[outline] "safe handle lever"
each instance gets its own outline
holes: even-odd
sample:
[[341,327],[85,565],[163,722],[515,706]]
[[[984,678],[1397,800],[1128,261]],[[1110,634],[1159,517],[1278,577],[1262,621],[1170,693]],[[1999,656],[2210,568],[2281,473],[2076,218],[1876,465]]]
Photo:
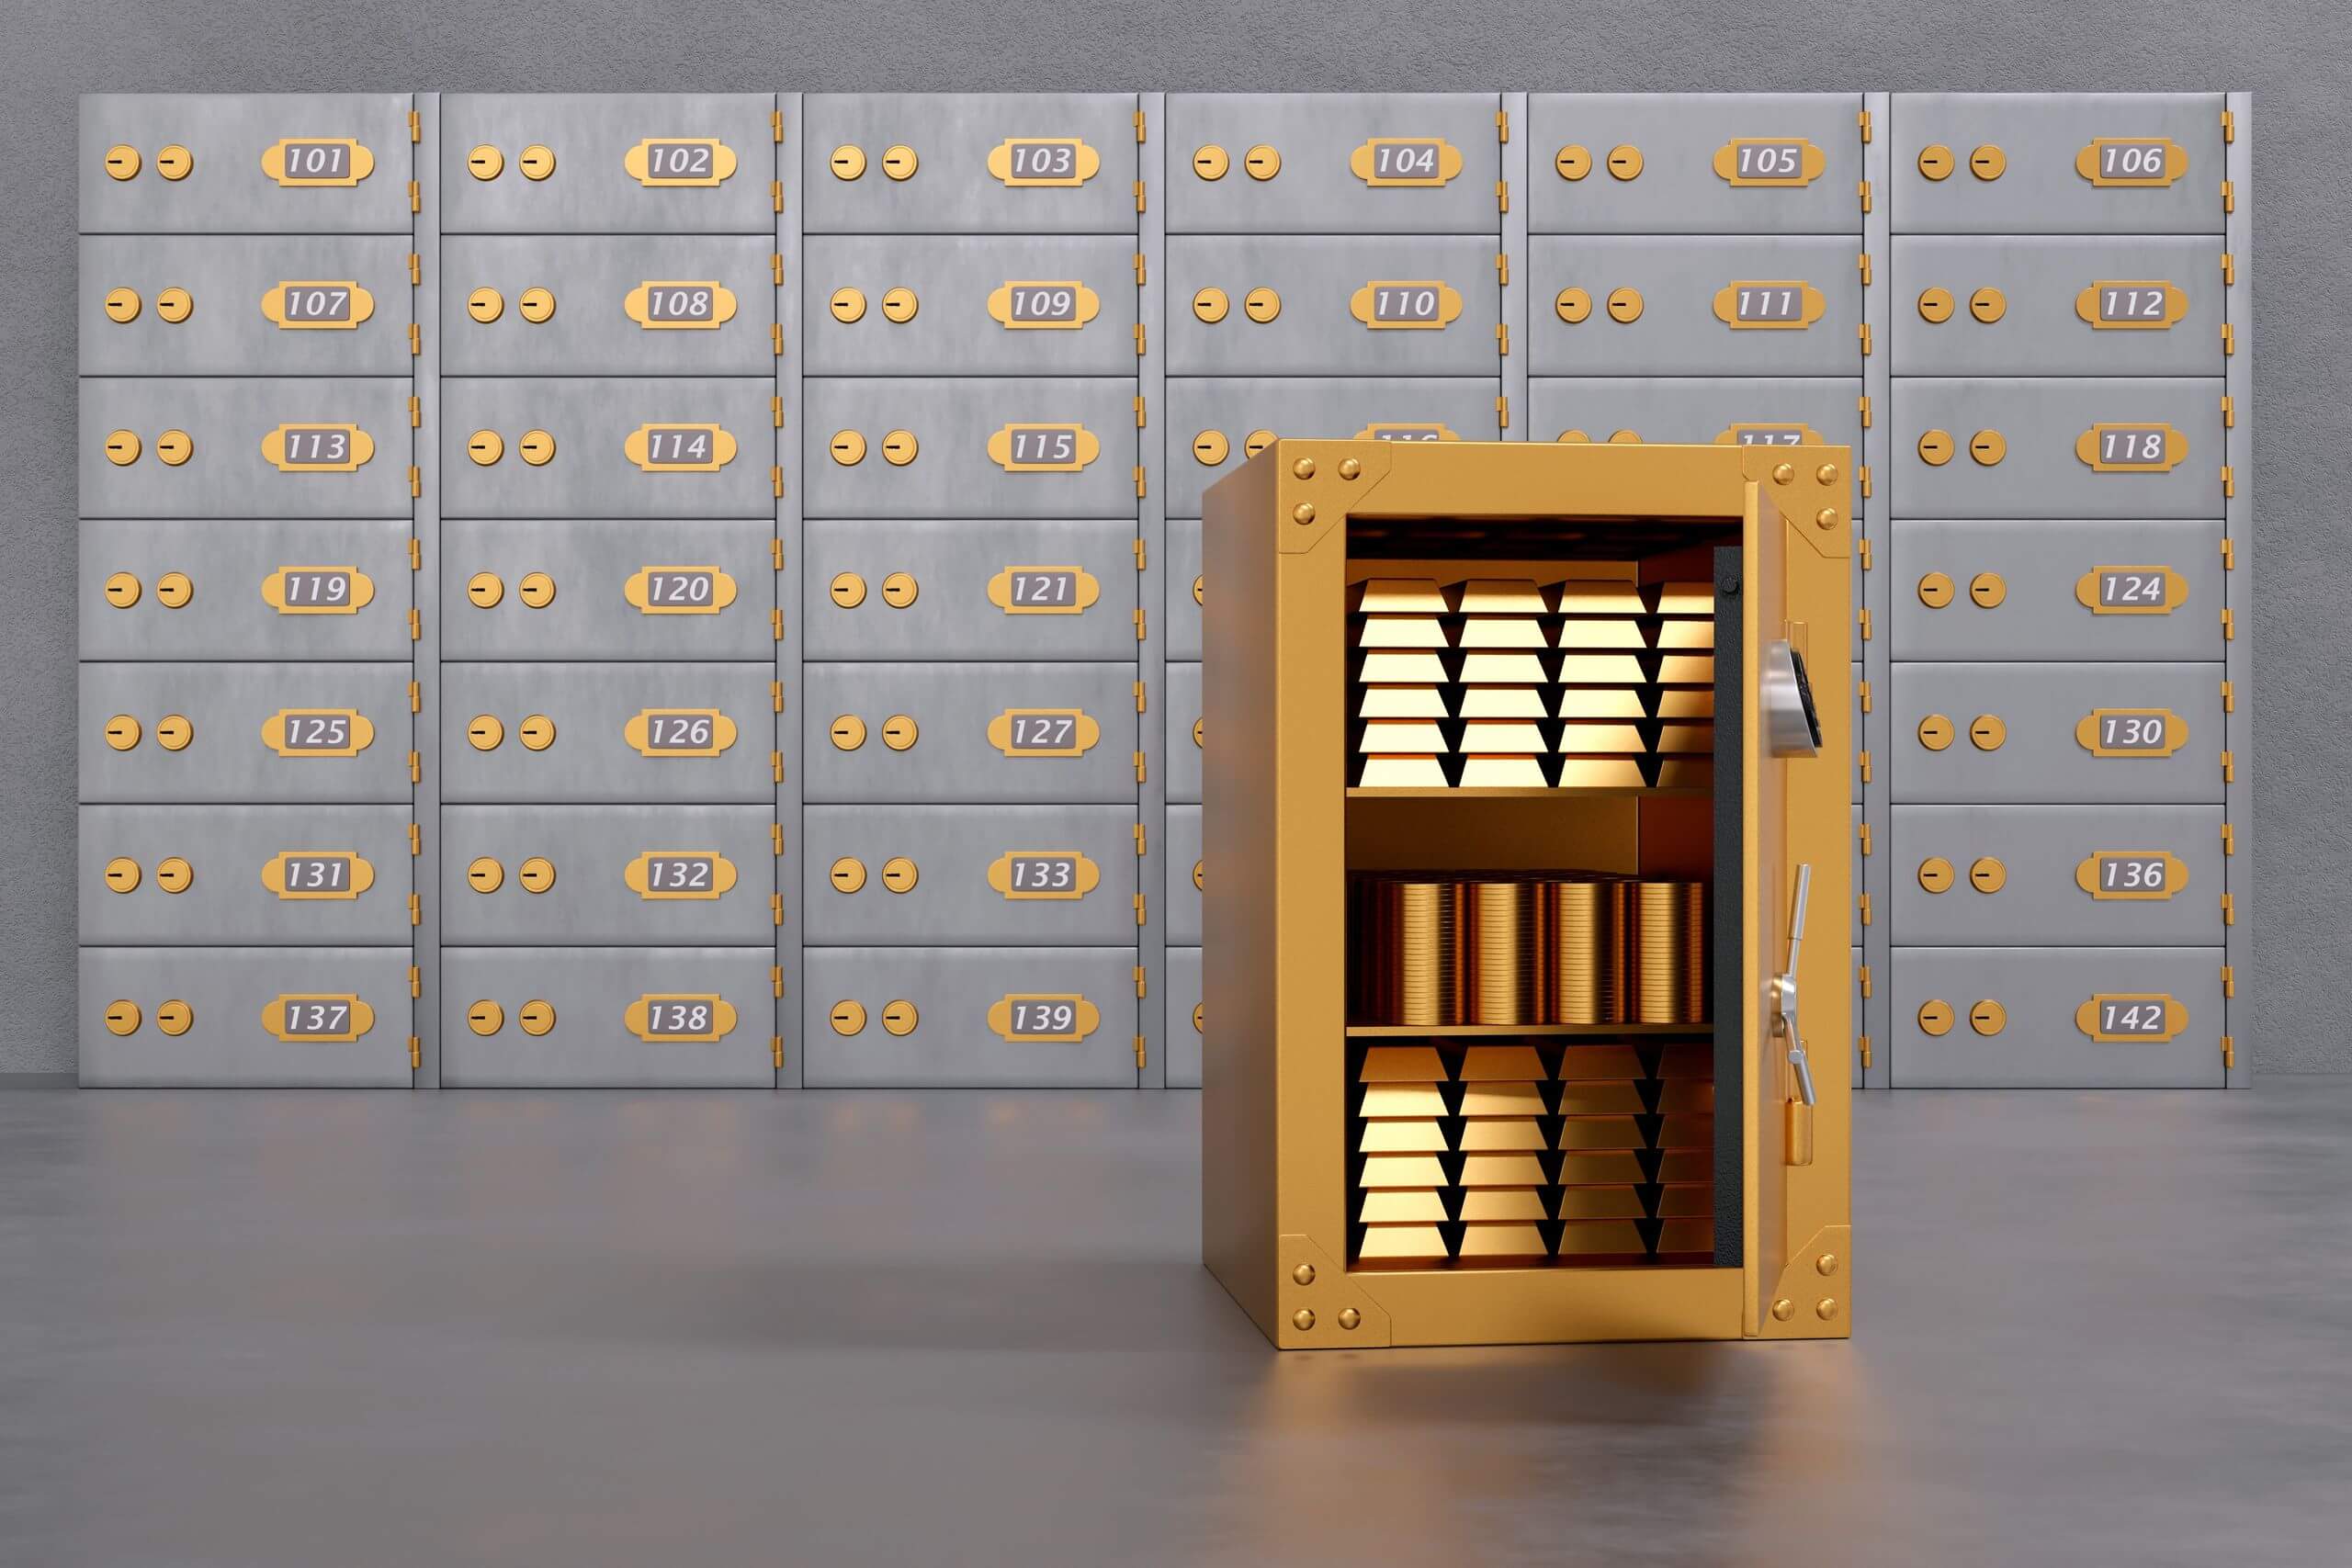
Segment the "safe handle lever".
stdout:
[[1805,927],[1812,870],[1809,863],[1798,865],[1786,969],[1771,982],[1774,1009],[1773,1032],[1788,1041],[1787,1059],[1796,1079],[1801,1101],[1808,1107],[1816,1105],[1816,1094],[1800,1027],[1797,974]]

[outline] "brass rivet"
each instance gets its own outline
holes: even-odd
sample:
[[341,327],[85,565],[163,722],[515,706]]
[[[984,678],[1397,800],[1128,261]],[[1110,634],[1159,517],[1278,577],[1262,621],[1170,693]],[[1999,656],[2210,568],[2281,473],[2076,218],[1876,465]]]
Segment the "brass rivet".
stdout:
[[1824,1253],[1817,1258],[1815,1264],[1817,1272],[1826,1277],[1835,1275],[1839,1266],[1839,1260],[1835,1253]]
[[1815,519],[1817,527],[1827,529],[1834,527],[1839,518],[1837,509],[1833,507],[1824,507],[1816,513]]
[[1301,1308],[1294,1314],[1291,1320],[1295,1328],[1302,1332],[1312,1329],[1316,1321],[1316,1316],[1312,1309]]
[[1299,479],[1307,479],[1312,478],[1317,470],[1314,459],[1308,457],[1302,457],[1294,463],[1294,473]]
[[1316,507],[1310,502],[1300,502],[1293,511],[1294,521],[1300,525],[1308,525],[1315,521],[1317,514]]
[[1776,483],[1783,485],[1792,483],[1796,476],[1796,472],[1792,465],[1786,463],[1776,465],[1770,475]]
[[1301,1287],[1311,1285],[1317,1277],[1317,1271],[1312,1264],[1303,1262],[1295,1267],[1292,1275],[1295,1282]]
[[1816,482],[1825,486],[1835,484],[1840,476],[1836,464],[1825,463],[1818,468],[1815,474]]
[[1835,1318],[1838,1310],[1838,1304],[1836,1299],[1831,1297],[1824,1297],[1817,1303],[1815,1309],[1817,1316],[1826,1321]]
[[1343,1330],[1353,1330],[1362,1324],[1362,1315],[1358,1310],[1351,1306],[1342,1309],[1337,1316],[1337,1322]]
[[1784,1322],[1788,1321],[1793,1316],[1795,1308],[1793,1301],[1788,1298],[1779,1298],[1771,1304],[1771,1314],[1776,1320]]
[[1339,468],[1340,477],[1344,480],[1353,480],[1362,474],[1362,466],[1357,458],[1349,457],[1342,460]]

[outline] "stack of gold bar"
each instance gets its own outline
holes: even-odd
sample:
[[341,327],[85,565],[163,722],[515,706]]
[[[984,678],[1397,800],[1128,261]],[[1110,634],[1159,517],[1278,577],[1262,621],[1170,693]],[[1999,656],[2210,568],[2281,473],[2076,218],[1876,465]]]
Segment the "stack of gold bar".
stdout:
[[1656,784],[1659,787],[1709,788],[1713,783],[1714,602],[1712,583],[1704,581],[1664,582],[1648,590],[1657,615],[1659,671],[1656,716],[1659,721]]
[[1443,619],[1452,610],[1448,596],[1433,580],[1374,579],[1357,584],[1351,598],[1355,618],[1355,676],[1359,728],[1354,784],[1369,786],[1446,787],[1445,759],[1450,750],[1445,734],[1448,636]]
[[1557,747],[1562,759],[1559,783],[1562,787],[1644,787],[1641,761],[1648,749],[1638,722],[1646,716],[1643,698],[1646,679],[1638,655],[1646,648],[1639,618],[1646,611],[1639,592],[1628,581],[1569,581],[1559,587],[1560,689],[1554,711],[1564,721]]
[[1707,951],[1704,884],[1693,881],[1643,880],[1634,886],[1634,1021],[1648,1024],[1699,1024],[1706,1021],[1705,994]]
[[1458,1257],[1464,1265],[1513,1266],[1544,1262],[1551,1253],[1542,1227],[1551,1217],[1544,1190],[1548,1183],[1542,1156],[1547,1144],[1541,1119],[1550,1114],[1543,1086],[1549,1076],[1535,1046],[1521,1043],[1468,1046],[1460,1070],[1463,1169],[1458,1218],[1464,1223]]
[[1542,1021],[1540,995],[1539,928],[1540,882],[1529,876],[1478,880],[1464,886],[1469,918],[1468,1022],[1482,1025],[1527,1026]]
[[1438,1048],[1431,1044],[1367,1046],[1359,1076],[1358,1152],[1362,1158],[1356,1219],[1364,1227],[1358,1253],[1359,1262],[1394,1267],[1423,1267],[1445,1263],[1449,1257],[1443,1228],[1450,1219],[1443,1201],[1448,1177],[1441,1156],[1450,1152],[1445,1128],[1449,1111],[1442,1087],[1449,1076]]
[[1677,1043],[1665,1045],[1660,1052],[1658,1097],[1660,1118],[1657,1135],[1660,1229],[1656,1250],[1661,1260],[1682,1261],[1712,1259],[1713,1246],[1713,1069],[1711,1045]]
[[1544,592],[1530,580],[1472,580],[1461,585],[1459,646],[1461,649],[1462,785],[1546,787],[1544,688],[1548,681],[1543,618],[1551,611]]
[[1640,1152],[1649,1147],[1641,1119],[1647,1110],[1640,1086],[1647,1076],[1636,1047],[1621,1043],[1571,1044],[1566,1049],[1560,1072],[1560,1219],[1563,1224],[1557,1256],[1566,1263],[1613,1263],[1642,1259],[1649,1252],[1641,1223],[1648,1214],[1641,1189],[1647,1179]]
[[1538,912],[1540,927],[1538,948],[1543,1018],[1552,1023],[1599,1024],[1623,1022],[1628,1019],[1628,974],[1632,951],[1631,884],[1623,878],[1595,875],[1542,882]]

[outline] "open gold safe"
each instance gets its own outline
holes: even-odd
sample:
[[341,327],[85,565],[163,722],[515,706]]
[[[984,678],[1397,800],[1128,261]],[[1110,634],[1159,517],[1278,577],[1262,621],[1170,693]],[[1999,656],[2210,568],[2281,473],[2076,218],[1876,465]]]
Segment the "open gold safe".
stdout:
[[1281,440],[1211,489],[1205,505],[1203,1217],[1204,1262],[1281,1348],[1649,1339],[1845,1337],[1850,1316],[1850,457],[1845,447]]

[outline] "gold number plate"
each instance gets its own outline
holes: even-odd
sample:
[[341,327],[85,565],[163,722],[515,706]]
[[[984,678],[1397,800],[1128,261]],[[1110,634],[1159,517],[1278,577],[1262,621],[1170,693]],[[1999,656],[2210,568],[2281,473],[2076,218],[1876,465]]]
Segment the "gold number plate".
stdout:
[[[261,598],[280,615],[352,615],[371,603],[376,592],[372,578],[353,567],[338,565],[330,566],[282,565],[265,577],[261,585]],[[349,585],[344,601],[339,604],[288,604],[285,597],[287,576],[305,573],[343,576]]]
[[[733,292],[713,280],[647,280],[628,290],[624,299],[624,313],[646,330],[713,330],[736,317],[739,303]],[[708,315],[696,319],[656,319],[652,312],[652,295],[659,290],[707,290],[711,297]]]
[[[737,601],[738,586],[731,575],[710,565],[646,565],[630,575],[624,583],[625,599],[645,615],[716,615]],[[654,604],[650,598],[651,578],[663,573],[707,574],[712,579],[711,601],[701,604]]]
[[[1826,170],[1826,151],[1802,138],[1736,138],[1718,150],[1713,159],[1713,172],[1734,187],[1801,187],[1810,184]],[[1741,151],[1746,148],[1794,149],[1799,167],[1792,173],[1753,174],[1741,172]],[[1782,161],[1776,156],[1769,160],[1777,171]],[[1750,164],[1761,161],[1751,157]]]
[[[734,459],[739,446],[731,433],[714,423],[652,422],[639,426],[625,438],[624,454],[636,467],[650,473],[715,472]],[[693,461],[657,459],[652,453],[652,434],[657,431],[663,433],[688,431],[706,433],[710,438],[708,457]]]
[[[353,1043],[372,1029],[376,1018],[371,1007],[354,994],[313,993],[287,993],[278,995],[262,1008],[260,1017],[263,1030],[284,1043]],[[299,1031],[289,1026],[288,1009],[315,1005],[340,1005],[346,1008],[344,1030],[323,1032]]]
[[[2185,318],[2190,304],[2186,291],[2167,280],[2098,280],[2077,293],[2075,313],[2096,330],[2166,330]],[[2162,315],[2115,320],[2104,319],[2101,309],[2103,294],[2109,290],[2163,290],[2165,308]]]
[[[989,720],[986,733],[989,743],[1009,758],[1079,757],[1100,740],[1100,727],[1097,721],[1081,710],[1011,708]],[[1070,720],[1068,743],[1053,746],[1014,745],[1014,729],[1018,719]]]
[[1738,423],[1728,427],[1714,438],[1714,444],[1779,446],[1824,445],[1823,437],[1809,426],[1800,423]]
[[[356,424],[317,422],[296,422],[278,425],[261,439],[261,451],[266,460],[284,473],[351,472],[371,460],[376,447],[371,436]],[[344,457],[338,460],[304,460],[288,457],[287,436],[289,431],[307,433],[331,431],[345,433]]]
[[[2187,174],[2189,164],[2188,150],[2166,138],[2157,137],[2097,138],[2078,152],[2075,164],[2077,173],[2098,187],[2162,187],[2170,186]],[[2151,146],[2162,148],[2165,164],[2161,172],[2105,173],[2107,148],[2143,148]]]
[[[300,708],[282,709],[265,720],[260,731],[264,744],[283,758],[297,759],[320,758],[350,758],[371,745],[375,732],[373,722],[352,708]],[[346,720],[345,743],[337,747],[314,747],[288,744],[288,721],[335,716]]]
[[[712,901],[736,887],[739,878],[737,869],[728,858],[710,851],[648,851],[641,852],[624,867],[625,884],[642,899],[650,901]],[[652,889],[650,885],[649,863],[658,859],[691,859],[709,862],[711,872],[708,887],[690,889]]]
[[[261,868],[261,881],[266,889],[281,900],[356,900],[358,896],[371,888],[376,878],[372,863],[351,851],[283,851],[269,858]],[[295,890],[288,888],[285,882],[286,863],[290,860],[321,860],[336,859],[348,863],[346,886],[341,889]]]
[[[1353,292],[1350,300],[1350,313],[1370,330],[1442,330],[1461,316],[1464,305],[1459,292],[1438,279],[1392,280],[1373,279]],[[1377,320],[1377,302],[1380,290],[1431,290],[1435,314],[1426,319]]]
[[[642,140],[624,153],[625,170],[646,187],[716,186],[736,172],[738,160],[735,152],[715,138],[660,137]],[[685,175],[652,173],[652,147],[669,149],[684,147],[708,148],[707,166],[697,173]]]
[[[989,294],[986,308],[991,318],[1009,330],[1077,330],[1094,320],[1100,314],[1101,301],[1095,291],[1076,280],[1037,280],[1017,279],[1008,280]],[[1069,290],[1073,297],[1073,312],[1069,319],[1015,319],[1012,310],[1013,297],[1018,290]]]
[[[1080,899],[1100,885],[1100,868],[1089,858],[1076,851],[1052,850],[1048,851],[1007,851],[989,865],[987,874],[988,884],[1009,901],[1069,901]],[[1019,860],[1057,859],[1074,862],[1072,886],[1061,889],[1015,889],[1012,884],[1013,863]]]
[[[647,708],[627,721],[624,728],[625,741],[643,756],[657,759],[717,757],[733,745],[738,738],[738,728],[732,719],[718,710],[695,708]],[[668,717],[707,720],[709,727],[707,742],[689,746],[651,745],[654,720]]]
[[1080,186],[1100,171],[1100,152],[1079,138],[1008,138],[988,152],[987,164],[989,174],[1010,187],[1073,187]]
[[[1082,1041],[1100,1025],[1100,1010],[1082,995],[1047,993],[1022,993],[1004,996],[989,1009],[988,1026],[1008,1043],[1073,1043]],[[1049,1010],[1067,1006],[1071,1020],[1069,1028],[1056,1030],[1035,1029],[1034,1018],[1024,1021],[1030,1026],[1017,1030],[1014,1021],[1016,1008],[1035,1009],[1041,1006]]]
[[[989,600],[1008,615],[1080,615],[1098,602],[1100,595],[1099,581],[1090,572],[1073,566],[1026,565],[1007,567],[990,577],[986,591]],[[1067,573],[1074,576],[1074,602],[1068,604],[1015,604],[1012,596],[1013,581],[1023,574]]]
[[[316,187],[354,186],[371,174],[376,162],[370,150],[355,139],[333,137],[299,137],[282,139],[262,151],[260,165],[266,175],[284,187]],[[287,172],[287,148],[295,147],[339,146],[347,150],[345,173],[338,175],[304,175]]]
[[[2098,901],[2160,901],[2171,899],[2189,880],[2188,864],[2165,851],[2097,851],[2078,863],[2074,876],[2078,887]],[[2162,862],[2164,868],[2164,882],[2154,887],[2128,889],[2103,889],[2099,885],[2099,863],[2111,858]]]
[[[259,304],[264,317],[283,330],[352,330],[374,315],[374,299],[372,292],[352,280],[285,280],[266,290]],[[288,319],[285,310],[288,290],[341,289],[348,292],[348,309],[343,320]]]
[[[1713,314],[1734,330],[1804,330],[1826,315],[1826,302],[1821,291],[1804,280],[1735,280],[1717,291],[1713,299]],[[1792,291],[1800,295],[1800,313],[1782,319],[1741,320],[1737,314],[1738,296],[1744,290]]]
[[[2188,1024],[2188,1010],[2184,1003],[2166,994],[2113,993],[2094,995],[2078,1007],[2074,1018],[2077,1028],[2096,1043],[2166,1042],[2179,1034]],[[2130,1009],[2162,1007],[2164,1021],[2161,1032],[2111,1032],[2102,1026],[2111,1019],[2105,1010],[2110,1006]]]
[[1100,455],[1100,440],[1081,425],[1071,423],[1022,423],[1003,426],[987,439],[988,457],[1008,472],[1078,472],[1091,463]]
[[[2078,437],[2075,448],[2077,458],[2097,471],[2106,473],[2145,474],[2168,472],[2187,458],[2188,447],[2186,434],[2162,422],[2123,422],[2096,423]],[[2165,436],[2164,458],[2157,462],[2118,462],[2103,457],[2105,435],[2111,431],[2143,432],[2161,430]]]
[[1350,155],[1350,169],[1370,187],[1441,187],[1461,174],[1465,163],[1463,152],[1442,138],[1374,138],[1358,146]]
[[[2077,722],[2074,734],[2079,744],[2095,756],[2103,758],[2143,759],[2169,757],[2188,743],[2188,730],[2185,719],[2166,709],[2126,708],[2097,708]],[[2151,746],[2116,746],[2104,739],[2107,720],[2153,722],[2160,726],[2161,744]]]
[[[2188,597],[2188,581],[2182,574],[2165,566],[2099,565],[2081,576],[2074,585],[2076,601],[2096,615],[2168,615]],[[2137,574],[2149,577],[2160,573],[2165,580],[2165,603],[2150,604],[2102,604],[2100,592],[2101,579],[2109,574]]]
[[[737,1010],[720,997],[705,993],[646,993],[627,1006],[623,1024],[628,1031],[646,1043],[714,1043],[733,1031],[737,1022]],[[688,1008],[707,1008],[707,1026],[699,1031],[654,1031],[654,1010],[657,1004],[683,1004]]]
[[1457,441],[1462,437],[1441,423],[1371,423],[1357,433],[1356,438],[1395,441]]

